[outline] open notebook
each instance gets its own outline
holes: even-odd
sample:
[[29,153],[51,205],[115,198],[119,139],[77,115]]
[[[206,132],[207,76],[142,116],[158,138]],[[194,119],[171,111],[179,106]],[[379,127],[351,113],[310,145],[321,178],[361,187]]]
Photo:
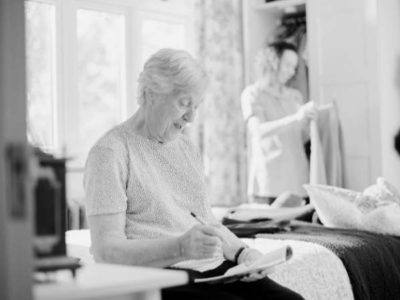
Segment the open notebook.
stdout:
[[262,272],[273,272],[274,266],[281,264],[285,262],[291,258],[293,253],[290,246],[285,245],[270,251],[266,253],[261,257],[250,265],[240,264],[227,270],[223,275],[216,276],[204,278],[199,278],[194,280],[195,283],[224,283],[233,282],[241,279],[255,273]]

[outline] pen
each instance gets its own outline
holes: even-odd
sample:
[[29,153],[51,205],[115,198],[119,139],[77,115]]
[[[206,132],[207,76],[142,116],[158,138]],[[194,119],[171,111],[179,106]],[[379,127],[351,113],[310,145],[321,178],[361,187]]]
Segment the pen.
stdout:
[[190,215],[196,219],[199,223],[205,226],[207,225],[204,221],[199,218],[195,213],[191,212],[190,211]]

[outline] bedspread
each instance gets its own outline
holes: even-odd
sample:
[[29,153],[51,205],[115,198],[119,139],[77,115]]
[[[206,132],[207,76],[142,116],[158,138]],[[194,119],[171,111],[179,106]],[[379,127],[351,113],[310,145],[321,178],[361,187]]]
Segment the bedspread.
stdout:
[[263,252],[270,250],[282,244],[291,246],[293,250],[293,257],[285,264],[279,265],[274,272],[268,276],[279,283],[301,294],[307,300],[350,300],[354,299],[349,278],[343,264],[337,256],[329,250],[322,246],[307,242],[292,240],[277,240],[261,238],[255,239],[243,239],[249,246],[254,247]]
[[400,237],[399,237],[349,229],[338,229],[312,225],[301,224],[301,225],[292,226],[293,231],[284,233],[263,235],[265,237],[276,239],[293,240],[303,241],[315,243],[323,246],[329,249],[339,257],[343,263],[348,273],[353,290],[355,300],[391,300],[400,299]]

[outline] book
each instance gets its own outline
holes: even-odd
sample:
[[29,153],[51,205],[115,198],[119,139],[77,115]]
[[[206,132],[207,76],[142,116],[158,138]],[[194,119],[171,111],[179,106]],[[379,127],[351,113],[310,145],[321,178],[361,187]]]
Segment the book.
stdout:
[[227,270],[223,275],[216,276],[203,278],[198,278],[193,281],[196,283],[210,283],[210,284],[234,282],[235,281],[240,280],[252,274],[263,272],[270,273],[274,272],[274,267],[287,261],[292,257],[293,252],[291,246],[285,245],[272,250],[264,254],[250,265],[240,264]]

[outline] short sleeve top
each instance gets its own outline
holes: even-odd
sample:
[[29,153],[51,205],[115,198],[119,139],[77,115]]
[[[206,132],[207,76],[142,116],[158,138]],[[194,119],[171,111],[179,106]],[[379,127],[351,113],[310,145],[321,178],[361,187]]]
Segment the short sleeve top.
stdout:
[[[125,233],[128,239],[153,239],[175,237],[182,234],[198,223],[189,213],[193,212],[211,225],[216,222],[208,202],[200,154],[187,136],[183,134],[173,141],[163,144],[146,138],[133,132],[132,120],[130,119],[113,129],[102,137],[90,151],[86,164],[84,178],[86,215],[91,216],[103,214],[126,213],[126,220]],[[223,262],[220,256],[218,263]]]
[[[294,123],[289,125],[278,133],[266,137],[260,138],[250,133],[250,151],[249,194],[260,196],[272,197],[276,197],[283,192],[291,192],[303,196],[307,195],[302,185],[308,182],[309,178],[308,164],[303,145],[303,125],[298,123]],[[252,117],[256,117],[262,123],[278,120],[296,113],[303,103],[300,92],[291,88],[285,88],[282,94],[278,96],[269,91],[262,88],[259,85],[255,84],[246,88],[242,94],[242,108],[244,117],[246,122]]]

